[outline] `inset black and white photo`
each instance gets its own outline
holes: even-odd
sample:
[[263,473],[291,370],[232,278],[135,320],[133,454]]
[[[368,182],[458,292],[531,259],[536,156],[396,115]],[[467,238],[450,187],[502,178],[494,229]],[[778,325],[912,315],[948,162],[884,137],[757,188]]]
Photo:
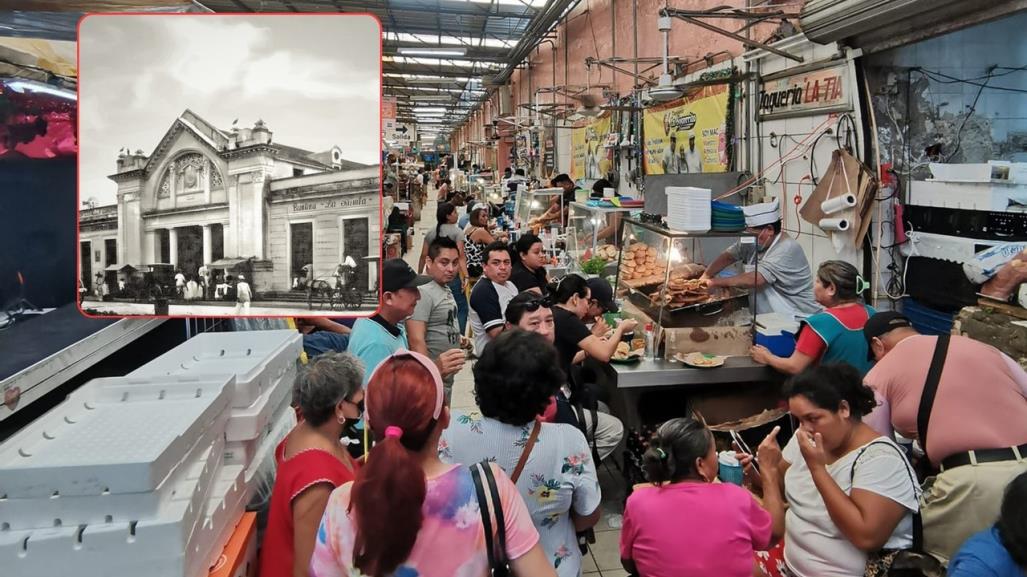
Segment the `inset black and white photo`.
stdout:
[[79,43],[80,57],[79,276],[84,289],[80,309],[89,315],[256,316],[348,314],[367,315],[377,309],[381,232],[380,156],[380,26],[373,17],[361,15],[92,15],[81,21]]

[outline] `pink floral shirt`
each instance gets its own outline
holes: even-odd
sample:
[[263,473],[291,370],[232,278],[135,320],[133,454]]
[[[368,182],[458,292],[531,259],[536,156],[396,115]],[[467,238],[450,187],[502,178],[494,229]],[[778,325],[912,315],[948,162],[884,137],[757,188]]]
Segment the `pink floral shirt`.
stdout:
[[[489,571],[480,511],[472,478],[467,466],[454,466],[446,472],[428,480],[426,498],[422,509],[424,519],[413,549],[407,560],[394,572],[393,577],[487,577]],[[365,577],[352,563],[355,538],[355,526],[348,513],[352,482],[333,490],[318,532],[310,568],[311,577]],[[516,488],[502,470],[493,465],[505,519],[507,552],[510,559],[518,559],[538,544],[539,535]]]

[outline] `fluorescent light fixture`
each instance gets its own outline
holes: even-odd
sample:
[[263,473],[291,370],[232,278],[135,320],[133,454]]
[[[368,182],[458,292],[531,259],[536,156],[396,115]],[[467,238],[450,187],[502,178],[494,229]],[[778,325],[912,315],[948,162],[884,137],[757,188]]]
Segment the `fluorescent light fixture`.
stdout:
[[77,93],[46,84],[32,81],[20,80],[5,83],[7,88],[19,93],[31,92],[48,94],[71,100],[77,101]]
[[406,55],[418,55],[441,56],[462,56],[466,55],[466,48],[424,48],[402,47],[398,49],[399,54]]
[[410,100],[421,101],[444,101],[448,102],[454,99],[454,97],[450,95],[436,94],[438,95],[414,95],[410,96]]
[[442,113],[447,112],[447,108],[443,107],[414,107],[413,110],[415,113],[420,112],[437,112]]
[[437,77],[418,77],[414,78],[405,78],[406,83],[419,84],[453,84],[456,82],[453,78]]

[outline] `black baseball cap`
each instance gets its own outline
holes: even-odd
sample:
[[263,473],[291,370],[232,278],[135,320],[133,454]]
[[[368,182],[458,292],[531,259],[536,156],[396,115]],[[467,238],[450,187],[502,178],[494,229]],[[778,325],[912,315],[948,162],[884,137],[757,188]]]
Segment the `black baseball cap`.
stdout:
[[551,181],[551,186],[559,186],[560,183],[564,182],[568,182],[573,184],[574,182],[567,173],[561,173],[554,177]]
[[406,288],[416,288],[432,281],[432,277],[425,275],[418,275],[405,260],[397,258],[386,260],[382,266],[382,288],[383,292],[396,292],[401,289]]
[[606,312],[617,313],[619,309],[613,297],[613,291],[611,286],[607,280],[601,277],[592,277],[587,280],[587,284],[591,292],[591,298],[595,299]]
[[868,358],[873,359],[873,353],[871,347],[871,343],[874,338],[878,338],[890,332],[895,329],[913,326],[911,322],[907,317],[896,311],[883,311],[875,314],[868,319],[863,329],[864,334],[868,347]]

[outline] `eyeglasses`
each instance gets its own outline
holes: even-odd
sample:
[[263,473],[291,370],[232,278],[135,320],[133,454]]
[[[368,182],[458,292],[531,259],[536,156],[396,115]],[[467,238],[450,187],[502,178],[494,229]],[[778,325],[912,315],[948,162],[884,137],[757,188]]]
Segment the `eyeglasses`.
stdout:
[[541,308],[552,308],[552,299],[548,296],[543,297],[526,301],[523,305],[526,311],[530,312],[534,312]]

